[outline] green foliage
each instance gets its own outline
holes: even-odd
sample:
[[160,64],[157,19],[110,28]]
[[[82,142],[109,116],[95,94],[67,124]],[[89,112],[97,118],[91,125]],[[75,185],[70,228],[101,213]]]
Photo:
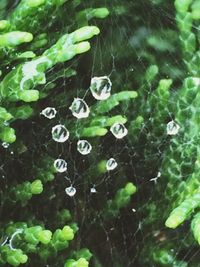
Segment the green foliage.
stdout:
[[[0,163],[1,178],[0,183],[0,266],[99,267],[113,266],[118,267],[130,266],[147,267],[199,267],[200,221],[199,209],[200,205],[200,152],[199,148],[200,132],[200,75],[199,66],[200,60],[199,41],[200,4],[198,0],[178,0],[174,1],[154,0],[135,1],[27,0],[16,1],[2,0],[0,4],[0,139],[2,145]],[[88,108],[88,115],[81,118],[73,115],[72,103],[77,98],[84,100]],[[52,132],[56,125],[61,125],[70,134],[65,142],[56,142]],[[86,155],[79,153],[76,146],[80,140],[89,141],[91,152]],[[112,85],[111,94],[101,99],[94,96],[93,89],[110,90]],[[64,159],[67,163],[66,172],[55,166],[55,159]],[[122,138],[114,134],[112,127],[117,124],[120,130],[128,131]],[[42,112],[46,107],[53,107],[56,112],[51,119]],[[92,77],[105,77],[102,83],[90,85]],[[114,160],[115,166],[108,166],[109,159]],[[81,107],[74,103],[74,108],[81,112]],[[110,78],[109,88],[104,82]]]

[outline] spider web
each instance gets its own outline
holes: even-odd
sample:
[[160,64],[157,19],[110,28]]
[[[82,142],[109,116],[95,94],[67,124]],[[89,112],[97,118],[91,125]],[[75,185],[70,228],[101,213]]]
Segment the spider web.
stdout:
[[[165,240],[165,227],[156,229],[154,225],[146,226],[146,217],[150,214],[144,212],[145,207],[152,203],[157,192],[157,187],[163,177],[159,173],[163,158],[163,152],[171,141],[168,137],[161,137],[159,146],[153,149],[150,161],[152,165],[150,169],[144,154],[148,144],[142,141],[142,137],[150,132],[149,123],[145,122],[137,138],[139,142],[134,142],[129,134],[121,140],[117,140],[111,133],[99,138],[93,138],[89,140],[93,148],[90,154],[86,156],[80,155],[76,148],[77,138],[71,133],[68,141],[62,144],[57,143],[51,139],[51,130],[53,126],[69,121],[75,130],[81,126],[81,121],[73,117],[69,108],[74,98],[79,97],[85,101],[90,107],[97,102],[91,95],[89,88],[91,79],[96,76],[108,76],[113,83],[112,94],[125,90],[138,90],[141,86],[141,78],[150,64],[157,64],[160,70],[159,78],[172,78],[177,86],[181,84],[187,70],[179,71],[182,67],[181,56],[174,47],[179,41],[177,33],[177,39],[168,40],[171,31],[177,31],[173,5],[173,1],[133,1],[97,1],[96,6],[107,6],[111,12],[111,16],[102,21],[93,19],[92,23],[100,27],[102,32],[93,42],[91,51],[86,55],[80,56],[71,62],[67,64],[67,68],[76,68],[77,75],[69,78],[65,77],[66,64],[63,64],[63,72],[60,78],[56,80],[56,90],[52,91],[51,98],[42,100],[36,109],[38,113],[34,118],[25,122],[16,122],[19,136],[22,135],[27,146],[28,156],[13,154],[12,147],[1,150],[5,155],[1,168],[2,175],[1,188],[5,188],[11,185],[12,176],[18,173],[17,182],[25,181],[30,175],[32,166],[36,164],[41,155],[48,155],[55,159],[62,158],[68,163],[67,173],[57,174],[54,182],[45,187],[45,198],[38,196],[38,202],[31,201],[29,207],[36,217],[48,224],[56,210],[66,208],[71,211],[74,221],[78,223],[79,229],[73,248],[78,249],[84,247],[89,248],[104,266],[126,267],[139,266],[158,266],[151,262],[143,261],[141,252],[148,242],[158,247],[162,247]],[[137,186],[138,190],[127,207],[121,210],[117,217],[109,221],[105,221],[101,214],[108,200],[113,198],[117,190],[125,185],[129,180]],[[138,106],[132,102],[125,102],[108,115],[120,114],[128,117],[127,125],[136,118]],[[173,246],[174,254],[181,260],[187,260],[188,264],[199,257],[199,249]],[[118,165],[115,170],[101,174],[96,175],[94,169],[101,160],[107,160],[112,157],[117,160]],[[48,106],[53,106],[59,112],[51,122],[40,115],[41,110]],[[25,218],[27,215],[15,215],[20,209],[3,211],[2,213],[15,220]],[[70,186],[76,187],[76,193],[74,197],[67,196],[64,189]],[[177,244],[179,235],[175,233],[170,235],[172,243]],[[184,228],[184,239],[187,239],[190,234],[189,228]],[[154,95],[154,88],[144,88],[147,94]],[[169,112],[166,124],[173,119],[173,113]],[[83,2],[81,8],[91,7],[89,3]],[[47,77],[51,76],[56,67],[48,72]],[[12,158],[9,163],[5,161],[12,153]],[[157,199],[156,205],[162,204],[162,200]],[[91,188],[96,188],[96,193],[91,193]],[[65,98],[56,98],[59,94]],[[10,168],[13,163],[14,169]],[[51,221],[48,225],[52,227]]]

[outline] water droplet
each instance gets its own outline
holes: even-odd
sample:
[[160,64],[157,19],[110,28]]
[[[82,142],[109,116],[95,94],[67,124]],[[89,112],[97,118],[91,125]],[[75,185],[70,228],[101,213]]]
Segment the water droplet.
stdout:
[[100,100],[105,100],[110,97],[112,84],[111,80],[106,76],[101,76],[103,77],[93,77],[91,80],[90,89],[92,94],[95,99]]
[[2,145],[4,148],[8,148],[10,144],[5,142],[3,142]]
[[120,123],[116,123],[112,125],[110,129],[110,130],[114,136],[118,139],[122,139],[123,137],[127,135],[128,131],[126,127],[125,128],[124,124]]
[[82,155],[86,155],[90,153],[92,149],[92,147],[90,143],[86,140],[79,140],[77,143],[77,149]]
[[66,171],[67,169],[67,162],[65,160],[61,159],[56,159],[54,162],[54,168],[55,168],[57,172],[62,173]]
[[171,121],[167,124],[167,135],[174,135],[178,134],[179,130],[180,130],[180,126],[174,121],[173,120]]
[[114,158],[110,158],[107,162],[106,164],[106,168],[108,171],[113,170],[118,166],[118,164]]
[[52,130],[52,137],[54,141],[61,143],[66,142],[64,141],[68,140],[69,136],[69,132],[64,125],[57,125],[53,127]]
[[97,191],[95,187],[92,187],[90,190],[91,193],[97,193]]
[[56,109],[52,107],[48,107],[44,109],[43,109],[41,113],[39,113],[49,119],[51,119],[55,118],[55,117],[57,113]]
[[70,196],[71,197],[75,195],[76,193],[76,189],[72,186],[65,188],[65,190],[66,194]]
[[79,119],[83,118],[87,118],[89,116],[90,110],[88,106],[84,100],[79,98],[75,98],[70,107],[68,108],[72,111],[72,115]]

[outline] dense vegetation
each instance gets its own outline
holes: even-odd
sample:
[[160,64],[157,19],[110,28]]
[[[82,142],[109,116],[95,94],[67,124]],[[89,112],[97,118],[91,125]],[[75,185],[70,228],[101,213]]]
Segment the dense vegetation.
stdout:
[[196,0],[146,0],[136,1],[112,0],[108,1],[80,0],[0,0],[0,139],[1,143],[0,174],[0,266],[99,267],[145,267],[159,266],[178,267],[200,267],[199,245],[200,241],[200,151],[199,147],[200,133],[200,2]]

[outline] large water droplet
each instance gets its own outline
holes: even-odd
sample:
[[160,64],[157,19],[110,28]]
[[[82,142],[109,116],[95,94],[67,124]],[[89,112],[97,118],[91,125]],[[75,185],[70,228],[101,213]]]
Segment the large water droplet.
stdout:
[[70,196],[71,197],[75,195],[76,193],[76,189],[72,186],[65,188],[65,190],[66,194]]
[[69,136],[69,132],[64,125],[59,124],[59,125],[54,126],[52,129],[52,137],[54,141],[62,143],[66,141],[67,139],[68,141]]
[[180,130],[180,126],[174,121],[173,120],[171,121],[167,124],[167,135],[174,135],[178,134],[179,130]]
[[77,143],[77,149],[82,155],[86,155],[90,153],[92,149],[92,147],[90,143],[86,140],[79,140]]
[[123,137],[127,135],[128,131],[126,127],[125,128],[124,124],[120,123],[116,123],[112,125],[110,129],[110,130],[114,136],[118,139],[122,139]]
[[75,98],[70,107],[69,108],[71,111],[73,116],[74,116],[79,119],[83,118],[87,118],[89,116],[90,110],[88,106],[84,100],[79,98]]
[[43,109],[41,113],[39,113],[49,119],[51,119],[55,118],[55,117],[57,113],[56,109],[52,107],[48,107],[44,109]]
[[106,164],[106,168],[108,171],[113,170],[117,167],[118,164],[114,158],[110,158],[107,162]]
[[57,172],[62,173],[66,171],[67,169],[67,162],[65,160],[61,159],[56,159],[54,162],[54,168],[55,168]]
[[90,89],[92,94],[95,99],[100,100],[105,100],[110,97],[112,84],[111,80],[106,76],[101,76],[103,77],[93,77],[91,80]]

